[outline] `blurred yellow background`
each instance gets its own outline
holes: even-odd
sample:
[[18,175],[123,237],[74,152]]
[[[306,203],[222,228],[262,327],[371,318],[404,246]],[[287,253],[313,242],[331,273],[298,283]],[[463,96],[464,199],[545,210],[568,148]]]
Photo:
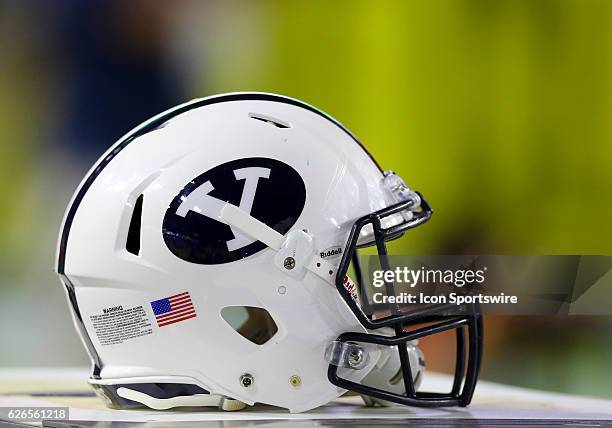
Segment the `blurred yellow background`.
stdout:
[[[0,1],[0,197],[0,366],[82,365],[88,362],[71,324],[62,289],[52,270],[56,236],[64,209],[84,172],[111,143],[144,119],[182,101],[225,91],[270,91],[302,99],[335,116],[354,132],[384,168],[395,170],[426,196],[436,211],[433,221],[394,245],[395,253],[612,254],[612,103],[612,1],[581,0],[439,1],[131,1]],[[610,317],[516,318],[489,317],[483,378],[525,386],[612,397],[612,321]],[[447,365],[434,354],[427,368],[445,370]]]

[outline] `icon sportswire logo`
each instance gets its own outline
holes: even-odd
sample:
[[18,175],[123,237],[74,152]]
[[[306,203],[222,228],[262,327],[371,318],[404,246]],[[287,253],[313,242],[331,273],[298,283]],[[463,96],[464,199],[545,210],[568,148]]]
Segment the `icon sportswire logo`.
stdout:
[[189,262],[203,264],[217,264],[230,262],[252,255],[265,248],[264,244],[245,235],[220,220],[220,214],[226,202],[230,202],[284,235],[295,224],[304,207],[306,192],[303,180],[297,172],[288,165],[277,160],[265,158],[245,158],[228,162],[210,169],[189,182],[172,201],[165,215],[162,232],[167,246],[175,255]]

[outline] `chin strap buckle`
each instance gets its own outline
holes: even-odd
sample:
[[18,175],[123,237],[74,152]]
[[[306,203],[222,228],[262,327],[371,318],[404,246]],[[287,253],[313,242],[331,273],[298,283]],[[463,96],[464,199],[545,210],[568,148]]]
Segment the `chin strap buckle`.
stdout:
[[238,229],[247,235],[262,242],[271,249],[277,251],[274,260],[276,266],[287,275],[294,277],[303,277],[307,269],[322,278],[331,285],[335,285],[336,271],[336,266],[324,260],[317,255],[314,249],[313,237],[304,230],[295,229],[283,235],[234,205],[226,203],[221,211],[220,219],[229,225]]
[[315,250],[313,237],[305,231],[296,229],[291,231],[285,235],[284,239],[275,257],[275,265],[287,275],[300,278],[304,276],[306,271],[310,271],[324,280],[329,284],[334,285],[337,272],[337,267],[318,256]]

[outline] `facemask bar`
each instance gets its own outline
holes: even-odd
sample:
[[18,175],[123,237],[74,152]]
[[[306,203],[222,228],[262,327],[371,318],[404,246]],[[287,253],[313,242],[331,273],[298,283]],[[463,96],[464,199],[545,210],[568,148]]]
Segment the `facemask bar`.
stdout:
[[[352,259],[358,282],[363,285],[362,273],[357,254],[358,242],[361,230],[371,224],[375,240],[368,245],[376,245],[382,270],[390,270],[386,242],[399,237],[406,231],[427,222],[431,217],[433,211],[419,192],[420,208],[414,211],[415,199],[403,201],[360,218],[354,223],[338,269],[335,283],[340,294],[364,327],[370,331],[391,326],[395,331],[394,337],[375,334],[347,332],[338,337],[338,342],[352,342],[397,347],[399,354],[406,395],[398,394],[346,380],[338,376],[338,366],[330,364],[328,370],[328,378],[332,384],[348,390],[401,404],[425,407],[454,406],[465,406],[470,403],[477,380],[482,354],[482,319],[478,305],[459,306],[452,304],[437,305],[405,311],[397,304],[390,307],[391,315],[378,319],[370,318],[352,297],[350,293],[344,286],[343,281]],[[416,392],[405,342],[454,329],[456,334],[456,359],[454,380],[450,393],[438,393]],[[386,228],[382,226],[384,218],[402,213],[404,218],[402,223]],[[385,282],[385,290],[388,296],[396,295],[393,282]],[[423,327],[408,332],[403,329],[408,325],[422,324],[431,323]],[[364,287],[360,286],[362,304],[368,306],[368,302]],[[411,211],[412,215],[405,215],[406,211]],[[468,358],[466,362],[466,341]]]
[[[402,329],[392,337],[375,334],[348,332],[339,336],[336,342],[349,343],[354,347],[358,344],[371,344],[396,347],[399,353],[403,380],[406,393],[405,395],[394,393],[358,383],[339,377],[337,365],[330,364],[328,370],[328,378],[332,384],[351,391],[404,405],[423,407],[460,406],[467,406],[471,401],[478,375],[482,353],[482,316],[465,316],[450,319],[407,332]],[[455,329],[457,354],[455,365],[455,373],[450,393],[426,392],[417,392],[415,387],[406,344],[407,342],[453,329]],[[466,343],[465,332],[466,328],[469,336],[467,353],[468,357],[466,360]]]
[[[422,314],[419,310],[409,313],[400,312],[399,304],[394,306],[392,316],[376,320],[369,318],[352,298],[350,293],[342,284],[352,259],[355,263],[357,280],[362,283],[362,274],[356,251],[358,247],[357,243],[362,229],[371,224],[373,228],[374,241],[363,246],[376,245],[380,260],[380,267],[384,270],[390,269],[387,254],[386,242],[400,237],[408,230],[423,224],[429,220],[433,212],[425,199],[417,192],[421,200],[420,211],[414,211],[411,219],[386,229],[382,227],[382,219],[410,210],[414,205],[414,200],[403,201],[360,218],[353,225],[338,268],[335,284],[341,295],[362,324],[369,329],[376,329],[391,326],[399,321],[412,321],[416,318],[422,318],[425,314],[429,314],[429,307]],[[385,283],[387,295],[394,295],[393,283]],[[447,305],[450,310],[455,305]]]

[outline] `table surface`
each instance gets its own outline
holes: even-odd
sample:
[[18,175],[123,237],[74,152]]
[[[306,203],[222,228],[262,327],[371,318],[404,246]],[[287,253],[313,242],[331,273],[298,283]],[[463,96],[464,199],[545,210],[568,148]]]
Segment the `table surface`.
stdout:
[[[291,414],[284,410],[262,405],[257,405],[238,412],[225,412],[212,409],[190,408],[161,411],[147,410],[114,410],[106,408],[100,399],[91,393],[91,389],[87,383],[88,370],[84,368],[20,368],[16,369],[0,369],[0,407],[49,406],[69,406],[71,420],[116,422],[103,426],[136,426],[132,424],[115,424],[119,422],[126,423],[147,422],[146,426],[183,426],[187,423],[206,421],[259,421],[258,426],[265,422],[284,421],[318,421],[327,426],[343,421],[385,421],[386,425],[401,420],[429,421],[452,420],[491,420],[506,421],[501,426],[510,426],[521,420],[547,420],[551,426],[555,420],[585,421],[590,420],[612,420],[612,400],[608,400],[533,390],[484,381],[479,381],[472,404],[467,408],[424,409],[401,406],[366,408],[359,397],[343,397],[325,406],[303,413]],[[428,372],[422,389],[440,390],[442,385],[450,385],[450,376]],[[439,423],[435,426],[447,426]]]

